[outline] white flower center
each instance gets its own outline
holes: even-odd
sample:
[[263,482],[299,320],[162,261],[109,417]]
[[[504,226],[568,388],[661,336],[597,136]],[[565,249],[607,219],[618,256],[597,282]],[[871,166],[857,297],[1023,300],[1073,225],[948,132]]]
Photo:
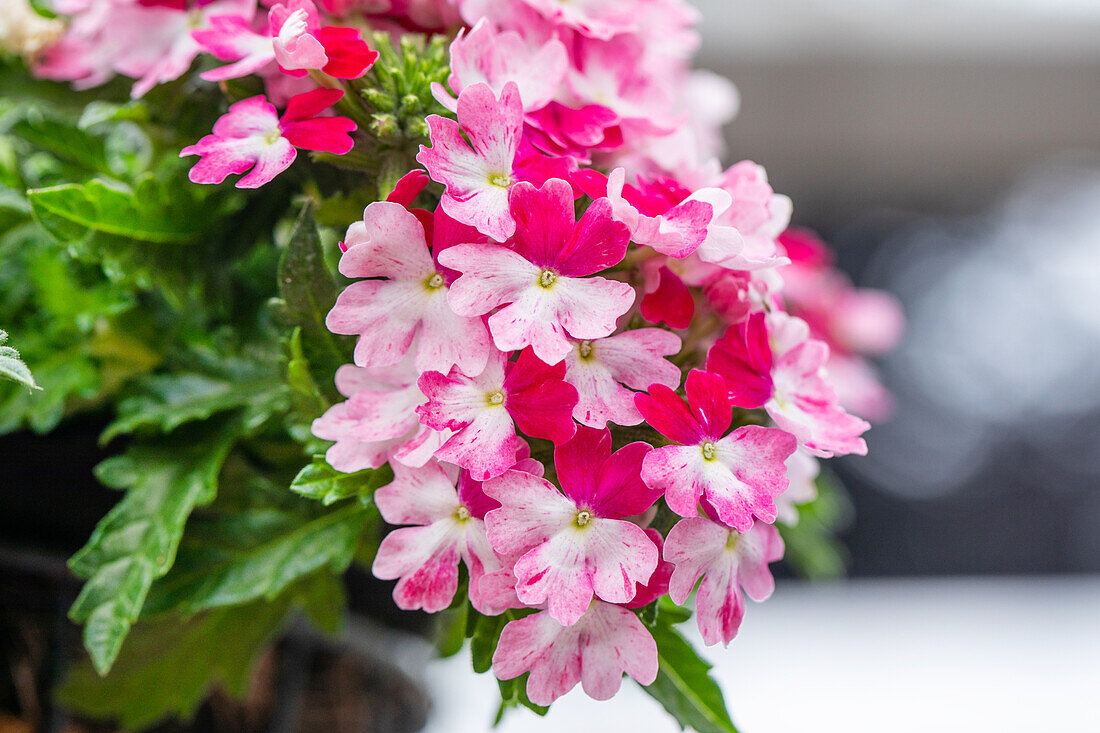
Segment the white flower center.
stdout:
[[486,399],[489,406],[498,406],[503,405],[505,398],[504,394],[500,389],[487,394]]
[[575,519],[576,526],[582,528],[588,525],[592,521],[593,517],[592,512],[586,509],[578,512]]
[[455,512],[455,519],[461,522],[465,522],[472,516],[469,510],[465,505],[460,505]]
[[587,359],[591,357],[593,352],[593,346],[591,340],[586,340],[579,342],[578,347],[579,356],[583,359]]
[[506,189],[510,188],[513,182],[511,175],[504,173],[493,173],[488,176],[488,183],[493,186]]
[[558,277],[557,273],[550,270],[544,270],[540,275],[538,281],[539,286],[545,289],[548,289],[552,287]]
[[708,440],[701,445],[701,452],[705,460],[710,461],[714,460],[716,455],[716,444]]
[[430,290],[434,290],[443,286],[444,282],[443,276],[439,273],[433,273],[425,282],[425,286]]

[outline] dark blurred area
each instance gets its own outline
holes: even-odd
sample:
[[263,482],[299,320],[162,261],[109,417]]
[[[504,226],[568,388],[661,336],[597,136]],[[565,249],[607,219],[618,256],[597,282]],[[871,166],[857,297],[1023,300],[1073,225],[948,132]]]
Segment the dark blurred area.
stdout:
[[699,0],[704,17],[701,64],[736,81],[744,108],[727,132],[730,159],[753,158],[768,169],[771,183],[795,201],[794,223],[817,229],[838,252],[839,262],[859,286],[883,288],[901,297],[910,323],[901,347],[881,362],[882,378],[898,399],[894,418],[870,431],[870,456],[834,462],[855,503],[856,521],[846,536],[854,575],[1016,574],[1100,571],[1100,175],[1100,3],[1072,0],[972,0],[929,4],[892,0],[782,0],[770,3]]

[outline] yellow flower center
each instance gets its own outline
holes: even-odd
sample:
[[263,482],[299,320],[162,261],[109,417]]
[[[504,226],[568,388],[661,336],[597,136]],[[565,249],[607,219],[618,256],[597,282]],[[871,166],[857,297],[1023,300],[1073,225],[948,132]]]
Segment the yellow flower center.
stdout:
[[715,460],[716,450],[716,445],[710,441],[702,443],[701,452],[705,460],[710,461]]
[[430,291],[442,287],[444,283],[444,279],[442,275],[438,273],[434,273],[425,281],[425,285]]
[[486,397],[488,405],[493,406],[498,406],[503,405],[505,398],[504,394],[501,390],[497,390],[490,393]]
[[583,340],[578,345],[579,356],[583,359],[587,359],[592,356],[593,350],[592,342],[589,340]]
[[539,275],[538,283],[542,288],[547,289],[551,288],[558,277],[557,273],[550,270],[545,270]]
[[513,184],[512,177],[508,174],[500,173],[489,174],[488,181],[491,186],[508,189]]
[[740,533],[734,530],[730,530],[727,541],[727,550],[735,550],[740,538]]
[[593,516],[590,510],[582,510],[577,513],[575,520],[576,527],[584,527],[592,521]]
[[471,516],[469,509],[463,505],[460,505],[455,512],[455,518],[460,522],[464,522],[468,520]]

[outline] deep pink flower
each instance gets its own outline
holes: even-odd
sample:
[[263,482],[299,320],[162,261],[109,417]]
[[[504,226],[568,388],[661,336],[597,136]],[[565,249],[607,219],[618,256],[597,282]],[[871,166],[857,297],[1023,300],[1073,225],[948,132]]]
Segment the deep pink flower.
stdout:
[[580,163],[589,163],[594,151],[617,149],[623,145],[623,140],[620,116],[607,107],[599,104],[585,104],[574,108],[557,101],[552,101],[541,109],[527,114],[525,134],[535,148],[549,155],[558,156],[567,156]]
[[479,581],[484,574],[496,571],[501,566],[486,537],[484,519],[486,512],[499,505],[483,493],[477,483],[460,480],[458,467],[431,461],[419,468],[410,468],[397,463],[393,464],[395,481],[375,491],[374,500],[384,520],[393,525],[418,525],[393,530],[381,541],[372,569],[376,577],[388,580],[400,578],[393,593],[396,604],[404,610],[422,609],[430,614],[449,607],[457,588],[459,560],[466,565],[469,576],[469,597],[475,608],[484,609],[479,592]]
[[[778,426],[797,437],[799,442],[815,455],[826,457],[845,453],[866,454],[866,442],[859,436],[870,427],[868,423],[847,413],[840,405],[835,391],[823,377],[823,368],[829,357],[829,347],[822,341],[794,336],[777,338],[778,328],[770,334],[764,313],[757,313],[730,329],[708,352],[707,369],[724,377],[732,404],[748,408],[764,407]],[[809,333],[802,321],[785,317],[788,326],[796,327],[783,329],[789,334]],[[772,339],[777,342],[778,352],[773,356]]]
[[677,604],[685,603],[699,579],[703,578],[696,595],[696,621],[705,643],[711,645],[721,642],[727,645],[737,634],[745,609],[741,588],[755,601],[765,601],[774,591],[774,580],[767,563],[780,560],[784,552],[783,541],[775,527],[758,523],[744,534],[704,517],[692,517],[681,520],[669,531],[664,550],[664,558],[675,565],[669,585],[669,596]]
[[[450,75],[447,82],[454,94],[460,94],[465,88],[478,83],[487,83],[495,95],[500,96],[509,81],[517,85],[524,112],[528,113],[542,109],[553,99],[563,80],[569,63],[567,50],[561,40],[550,38],[535,49],[515,31],[498,31],[488,19],[482,17],[471,30],[462,29],[450,46]],[[451,111],[457,111],[457,103],[439,84],[433,84],[433,95]]]
[[347,153],[354,145],[349,133],[356,129],[356,124],[348,118],[333,116],[317,116],[343,96],[342,90],[318,89],[291,98],[281,119],[274,107],[261,95],[237,102],[215,123],[212,134],[183,149],[179,156],[200,155],[201,159],[189,172],[191,182],[214,184],[222,182],[228,175],[250,172],[235,183],[238,188],[257,188],[268,182],[291,165],[297,154],[296,148],[325,151],[337,154]]
[[424,228],[419,219],[398,203],[376,201],[367,207],[362,221],[351,224],[346,239],[347,249],[340,261],[340,272],[350,278],[371,278],[352,283],[341,293],[325,324],[335,333],[360,336],[355,351],[355,362],[361,366],[384,366],[401,361],[418,335],[415,364],[418,371],[436,371],[446,373],[455,365],[462,373],[476,375],[484,369],[491,346],[482,318],[456,315],[447,303],[448,277],[436,264],[428,248]]
[[696,516],[700,498],[705,497],[717,511],[722,521],[744,532],[753,526],[755,515],[767,523],[775,521],[777,510],[773,499],[788,487],[784,461],[798,447],[794,436],[782,430],[751,425],[740,427],[725,436],[732,422],[731,405],[724,380],[717,375],[693,369],[686,381],[687,403],[664,385],[652,385],[648,395],[639,393],[635,397],[636,405],[648,423],[662,434],[679,444],[656,449],[646,457],[641,476],[650,487],[665,492],[666,503],[676,513],[686,517]]
[[440,204],[450,216],[502,242],[513,235],[516,225],[509,207],[509,191],[519,181],[530,181],[540,184],[550,178],[568,175],[572,162],[566,159],[551,160],[522,145],[523,109],[518,85],[511,81],[504,84],[499,100],[487,83],[477,83],[465,88],[459,96],[456,121],[435,115],[427,117],[433,147],[421,146],[416,158],[428,171],[432,178],[447,187]]
[[488,319],[489,330],[498,348],[507,351],[531,346],[540,358],[550,364],[557,364],[574,348],[568,337],[579,339],[600,339],[614,332],[616,319],[628,310],[636,294],[628,284],[599,277],[586,277],[616,264],[623,259],[629,239],[626,227],[612,219],[606,198],[592,203],[579,222],[575,221],[572,193],[568,182],[552,178],[539,189],[528,183],[517,183],[510,195],[511,207],[516,223],[515,240],[507,247],[495,245],[458,245],[439,256],[441,263],[462,273],[447,296],[454,311],[464,316],[478,316],[504,305]]
[[517,427],[529,436],[549,439],[559,445],[575,435],[576,426],[571,415],[577,400],[577,389],[563,381],[565,365],[547,366],[529,350],[524,350],[515,362],[507,362],[505,353],[492,353],[484,370],[477,377],[468,377],[455,368],[447,375],[432,371],[422,374],[418,383],[429,402],[416,409],[422,423],[437,430],[453,430],[458,431],[435,453],[438,458],[466,468],[474,479],[481,481],[503,473],[515,465],[519,439],[516,434]]
[[540,705],[548,705],[580,682],[586,694],[597,700],[609,700],[620,689],[623,673],[628,674],[642,685],[653,684],[658,672],[657,647],[652,637],[635,613],[623,607],[595,600],[578,622],[571,626],[563,626],[547,610],[510,622],[503,628],[493,659],[493,670],[498,679],[512,679],[530,671],[526,689],[530,701]]
[[693,296],[681,278],[664,265],[645,268],[645,293],[640,306],[640,312],[645,319],[652,323],[666,323],[670,328],[685,329],[690,325],[694,315],[695,307]]
[[680,337],[661,329],[647,328],[627,331],[601,339],[577,342],[566,357],[566,381],[575,386],[579,394],[579,401],[573,412],[574,418],[583,425],[603,429],[608,421],[623,425],[635,425],[643,421],[635,405],[633,390],[645,390],[654,382],[673,388],[679,387],[681,370],[664,357],[678,353],[681,345]]
[[547,602],[550,615],[564,625],[577,623],[591,603],[593,595],[612,603],[626,603],[634,598],[638,585],[648,582],[659,560],[657,547],[640,527],[622,518],[644,513],[661,494],[645,486],[640,477],[641,464],[651,446],[637,441],[612,454],[610,431],[579,427],[575,438],[557,448],[554,459],[561,491],[544,479],[514,470],[485,483],[485,492],[503,505],[486,515],[487,530],[493,549],[503,556],[519,556],[514,569],[518,599],[529,606]]

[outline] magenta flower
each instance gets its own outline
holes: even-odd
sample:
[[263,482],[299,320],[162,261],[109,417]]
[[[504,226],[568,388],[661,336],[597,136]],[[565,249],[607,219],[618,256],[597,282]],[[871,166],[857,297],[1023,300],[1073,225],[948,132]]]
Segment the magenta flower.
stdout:
[[396,604],[404,610],[422,609],[430,614],[449,607],[457,588],[459,560],[466,565],[469,575],[469,597],[475,608],[484,609],[478,590],[481,577],[498,569],[500,565],[486,537],[484,518],[486,512],[499,505],[483,493],[479,484],[459,478],[459,468],[431,461],[419,469],[393,464],[395,481],[375,491],[374,500],[385,522],[396,525],[417,525],[393,530],[381,541],[372,569],[376,577],[386,580],[399,579],[393,593]]
[[[748,408],[764,407],[778,426],[792,434],[813,454],[823,457],[851,453],[866,455],[867,447],[861,435],[870,427],[868,423],[847,413],[840,405],[836,392],[823,377],[823,368],[829,356],[828,346],[824,342],[804,337],[793,344],[781,343],[778,358],[774,358],[764,313],[757,313],[730,329],[708,352],[707,369],[724,377],[732,404]],[[807,333],[806,325],[797,319],[789,319],[792,326],[802,326],[788,331]]]
[[[455,314],[447,304],[448,275],[437,266],[427,245],[424,227],[416,216],[398,203],[376,202],[367,206],[362,220],[349,227],[346,239],[347,249],[340,261],[339,272],[350,278],[372,278],[352,283],[343,291],[326,319],[326,326],[335,333],[359,336],[355,351],[355,362],[362,366],[384,366],[401,361],[418,335],[415,362],[416,370],[447,373],[455,366],[465,374],[478,374],[484,369],[490,350],[490,340],[481,317],[467,317]],[[434,230],[441,235],[446,225],[441,222]]]
[[629,609],[597,600],[593,602],[581,619],[571,626],[563,626],[547,610],[508,623],[503,629],[493,659],[493,671],[499,679],[512,679],[530,671],[526,687],[528,696],[535,704],[548,705],[580,683],[587,695],[598,700],[608,700],[618,692],[624,672],[643,685],[652,684],[656,678],[659,664],[656,643],[638,617]]
[[665,323],[672,329],[686,329],[691,324],[695,310],[695,304],[691,292],[678,275],[674,273],[657,259],[645,263],[656,263],[645,270],[645,294],[640,305],[641,315],[651,323]]
[[664,558],[675,565],[670,581],[669,596],[677,605],[685,603],[699,579],[703,578],[696,595],[696,620],[705,644],[712,645],[721,642],[727,645],[737,634],[745,609],[741,588],[754,600],[760,602],[766,600],[774,590],[774,580],[767,563],[781,560],[785,546],[775,526],[757,523],[748,532],[742,533],[704,517],[693,517],[682,520],[669,531],[664,550]]
[[652,384],[659,383],[674,389],[680,385],[681,370],[665,358],[679,352],[682,343],[677,335],[661,329],[647,328],[628,331],[601,339],[576,342],[566,358],[566,381],[575,386],[579,394],[579,401],[573,412],[574,418],[582,424],[595,428],[604,428],[609,421],[622,425],[636,425],[643,421],[634,403],[634,392],[630,389],[645,390]]
[[511,209],[516,218],[515,238],[510,246],[462,244],[440,255],[440,263],[463,273],[453,285],[447,297],[454,311],[465,316],[478,316],[504,305],[487,320],[495,345],[504,352],[531,346],[540,359],[550,364],[558,363],[574,348],[570,339],[596,339],[608,336],[615,330],[616,319],[630,308],[636,293],[627,283],[588,276],[619,263],[625,254],[629,236],[626,227],[611,218],[610,205],[605,198],[592,203],[578,223],[575,219],[571,188],[564,180],[550,179],[539,189],[528,183],[518,183],[510,194]]
[[493,547],[500,555],[518,557],[514,569],[517,597],[527,605],[547,604],[549,614],[560,623],[571,626],[583,616],[595,596],[612,603],[627,603],[635,597],[638,584],[646,584],[658,563],[658,548],[639,526],[623,519],[646,511],[661,494],[643,484],[640,474],[643,459],[651,447],[638,441],[612,453],[610,431],[581,427],[574,438],[555,450],[555,464],[561,492],[545,479],[513,470],[485,484],[485,493],[503,505],[486,516],[487,531]]
[[259,188],[288,168],[296,158],[298,148],[344,154],[351,150],[354,145],[349,133],[358,127],[351,119],[335,116],[317,116],[343,96],[341,90],[317,89],[291,98],[281,119],[275,107],[261,95],[237,102],[215,123],[212,134],[183,149],[179,156],[200,155],[200,161],[192,167],[188,177],[194,183],[220,184],[229,174],[249,173],[236,182],[237,188]]
[[664,385],[653,385],[647,394],[640,393],[635,396],[636,405],[648,423],[666,437],[679,444],[656,449],[646,456],[641,476],[650,487],[664,492],[667,505],[680,516],[697,516],[700,498],[705,498],[715,509],[724,523],[744,532],[754,526],[753,514],[769,524],[775,520],[778,511],[773,500],[788,487],[784,461],[798,447],[794,436],[782,430],[751,425],[740,427],[725,436],[732,422],[732,409],[724,380],[717,375],[693,369],[686,381],[687,403]]
[[421,146],[416,158],[428,171],[432,178],[447,186],[440,205],[451,216],[502,243],[514,234],[516,224],[509,206],[509,191],[519,181],[543,182],[551,177],[567,175],[573,163],[563,158],[549,159],[522,145],[523,107],[516,82],[506,82],[498,100],[487,83],[477,83],[465,88],[459,96],[457,110],[458,122],[435,115],[427,117],[433,147]]
[[418,385],[429,401],[416,409],[423,424],[434,429],[458,431],[436,451],[436,457],[467,469],[475,480],[482,481],[501,474],[514,466],[520,441],[516,433],[517,427],[529,436],[549,439],[559,445],[575,435],[576,426],[572,419],[572,412],[577,400],[576,389],[563,381],[565,365],[547,366],[528,349],[513,362],[506,362],[506,354],[498,352],[491,354],[484,370],[476,377],[468,377],[456,368],[447,375],[434,371],[422,373]]

